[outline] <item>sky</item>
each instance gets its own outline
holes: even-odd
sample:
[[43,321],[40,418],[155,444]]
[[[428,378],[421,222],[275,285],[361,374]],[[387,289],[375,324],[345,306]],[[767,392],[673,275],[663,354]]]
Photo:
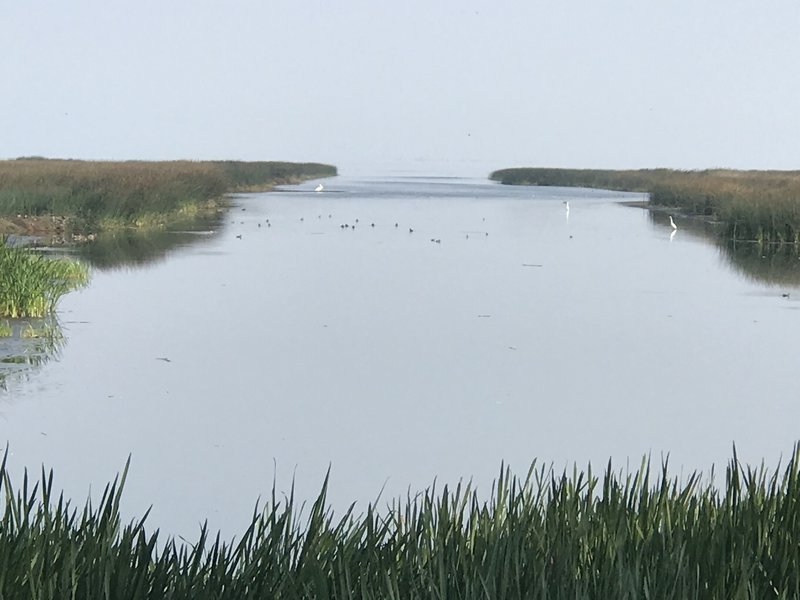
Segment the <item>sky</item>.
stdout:
[[0,4],[0,159],[29,155],[90,159],[218,159],[318,161],[337,165],[341,174],[423,173],[482,177],[495,169],[516,166],[591,168],[800,168],[800,0],[409,0],[388,2],[379,0],[27,0]]

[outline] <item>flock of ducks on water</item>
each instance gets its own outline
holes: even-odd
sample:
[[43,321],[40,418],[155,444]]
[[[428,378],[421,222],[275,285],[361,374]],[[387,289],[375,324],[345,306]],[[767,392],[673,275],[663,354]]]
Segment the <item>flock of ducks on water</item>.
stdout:
[[[353,224],[347,223],[341,224],[339,228],[344,229],[355,230],[360,221],[356,217]],[[441,238],[431,238],[430,241],[434,243],[441,244]],[[480,232],[470,232],[473,233],[482,233],[484,237],[488,237],[489,233],[485,230]],[[267,227],[271,227],[272,225],[269,219],[265,219],[265,223]],[[413,234],[416,230],[411,227],[408,230],[409,234]],[[238,234],[234,237],[237,239],[243,239],[243,234]],[[370,228],[375,228],[376,224],[372,221],[369,225]],[[399,222],[394,222],[394,228],[399,228]],[[304,217],[300,217],[299,219],[300,223],[305,221]],[[262,223],[258,222],[257,225],[258,229],[262,227]],[[470,239],[470,234],[466,233],[466,239]],[[328,214],[328,219],[332,218],[333,214]],[[322,215],[318,214],[318,219],[322,219]],[[244,224],[244,221],[240,221],[240,224]],[[244,211],[247,209],[243,208],[240,210]],[[231,221],[232,225],[236,221]]]
[[[670,241],[673,239],[678,228],[674,220],[672,215],[669,215],[669,223],[672,229],[670,237]],[[340,225],[340,229],[346,229],[355,230],[360,220],[356,217],[354,224],[345,223]],[[566,219],[569,220],[570,212],[570,205],[568,201],[561,202],[565,208]],[[319,193],[324,191],[324,185],[320,183],[314,188],[314,192]],[[431,238],[430,241],[434,243],[441,244],[441,238]],[[270,219],[266,219],[266,223],[267,227],[271,227]],[[370,223],[370,228],[375,228],[375,222]],[[235,236],[238,239],[242,239],[242,233]],[[395,222],[394,227],[399,229],[399,223]],[[409,228],[409,233],[414,233],[414,228]],[[304,217],[300,217],[298,221],[303,222]],[[489,236],[488,232],[484,232],[484,237]],[[332,214],[328,214],[328,219],[332,218]],[[262,227],[262,223],[258,223],[258,228]],[[466,233],[466,239],[469,239],[469,233]],[[322,219],[322,215],[318,215],[318,219]],[[247,209],[243,208],[240,210],[244,211]]]
[[[678,229],[678,227],[674,220],[672,215],[669,215],[669,224],[671,228],[670,241],[673,239]],[[342,230],[346,229],[355,230],[360,219],[356,218],[353,224],[346,223],[339,226]],[[568,201],[563,201],[567,220],[569,220],[570,210],[570,206]],[[318,184],[313,190],[318,193],[325,189],[322,184]],[[441,244],[441,238],[430,238],[431,243]],[[782,297],[788,299],[791,295],[788,293],[782,293]],[[273,226],[268,218],[265,222],[267,227]],[[375,222],[371,222],[369,228],[376,228]],[[408,230],[409,234],[414,233],[414,229],[410,227]],[[238,239],[242,239],[242,234],[238,234],[234,237]],[[393,228],[399,228],[399,223],[395,222]],[[489,233],[483,230],[484,237],[488,237]],[[331,219],[333,215],[328,213],[328,218]],[[303,222],[304,218],[300,216],[299,221]],[[469,233],[466,233],[466,239],[470,238]],[[263,225],[259,223],[257,225],[260,229]],[[322,219],[321,213],[317,219]],[[241,208],[242,212],[247,209]],[[473,234],[479,232],[472,232]]]
[[[346,229],[355,230],[358,223],[359,225],[359,220],[357,217],[352,224],[347,223],[339,225],[341,229]],[[325,189],[323,184],[319,184],[314,188],[314,192],[321,192]],[[441,244],[441,238],[430,238],[431,243]],[[272,225],[269,219],[267,218],[265,222],[268,228]],[[243,239],[242,234],[238,234],[234,237],[237,239]],[[394,228],[399,228],[399,222],[394,222]],[[372,228],[376,227],[375,223],[371,222],[369,226]],[[408,231],[410,234],[416,231],[410,227]],[[483,230],[484,237],[488,237],[489,233]],[[299,221],[304,223],[304,217],[300,217]],[[318,214],[318,219],[322,219],[322,215]],[[332,214],[328,214],[328,218],[332,219]],[[263,225],[259,223],[257,225],[260,229]],[[466,239],[469,239],[469,233],[466,233]],[[244,211],[247,209],[243,207],[240,211]],[[244,224],[244,220],[239,223]],[[235,223],[235,221],[231,221],[231,223]]]

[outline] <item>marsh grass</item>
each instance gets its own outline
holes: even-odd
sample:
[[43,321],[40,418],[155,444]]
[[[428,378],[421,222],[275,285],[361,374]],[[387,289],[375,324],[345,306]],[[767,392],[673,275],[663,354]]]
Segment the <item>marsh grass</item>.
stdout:
[[91,231],[118,226],[160,226],[165,220],[216,208],[227,192],[266,187],[279,183],[288,183],[306,178],[336,175],[335,167],[314,163],[242,162],[232,161],[89,161],[34,158],[0,161],[0,215],[42,216],[51,215],[71,218],[70,225],[80,231]]
[[51,258],[24,248],[7,246],[5,239],[0,238],[0,317],[9,317],[13,319],[32,317],[43,317],[53,312],[58,301],[63,295],[86,284],[88,280],[88,269],[81,263],[63,258]]
[[741,241],[748,240],[763,243],[800,243],[800,171],[741,171],[720,169],[697,171],[685,171],[665,169],[637,170],[600,170],[520,168],[495,171],[489,177],[494,180],[509,184],[600,188],[612,190],[649,193],[651,204],[675,208],[687,214],[709,217],[723,222],[722,235],[727,239]]
[[300,163],[265,161],[252,162],[238,161],[213,161],[212,164],[218,167],[224,172],[227,183],[227,191],[236,192],[259,191],[267,190],[275,185],[297,183],[310,178],[327,177],[336,175],[337,171],[335,167],[319,163]]
[[428,490],[379,510],[371,506],[357,516],[353,507],[337,518],[326,504],[327,477],[317,500],[306,511],[292,494],[281,498],[275,492],[239,538],[226,542],[203,526],[195,543],[179,543],[145,530],[146,515],[125,525],[120,515],[120,497],[128,469],[105,490],[99,503],[77,508],[54,491],[53,474],[43,471],[35,484],[25,475],[20,488],[13,488],[4,460],[0,470],[6,505],[0,523],[0,597],[108,599],[167,598],[278,598],[495,599],[656,598],[660,599],[797,598],[800,594],[800,457],[796,448],[785,469],[773,471],[741,465],[734,454],[720,489],[695,474],[679,481],[645,461],[633,474],[616,473],[610,465],[598,477],[591,469],[560,473],[533,465],[527,476],[519,479],[503,468],[488,500],[484,500],[467,484]]

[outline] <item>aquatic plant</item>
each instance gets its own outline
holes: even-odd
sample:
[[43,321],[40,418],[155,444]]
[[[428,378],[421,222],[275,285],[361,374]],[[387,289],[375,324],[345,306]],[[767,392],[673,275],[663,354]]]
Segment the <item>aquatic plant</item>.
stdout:
[[658,471],[647,461],[631,474],[615,473],[610,464],[599,477],[590,470],[560,473],[533,465],[526,477],[519,479],[503,468],[487,501],[467,484],[428,490],[379,510],[371,506],[358,516],[353,506],[337,519],[326,503],[327,477],[320,494],[305,516],[293,493],[280,500],[274,491],[265,508],[256,510],[251,524],[239,539],[227,542],[202,527],[194,544],[159,539],[159,531],[147,533],[144,517],[123,525],[119,501],[129,465],[105,490],[98,505],[89,502],[80,510],[54,491],[52,470],[33,484],[26,474],[19,489],[13,488],[4,457],[0,474],[6,504],[0,522],[0,597],[109,599],[114,598],[306,598],[367,599],[490,598],[523,599],[599,598],[797,598],[800,592],[800,457],[797,447],[785,468],[774,472],[742,465],[734,455],[726,470],[722,490],[695,474],[681,480],[669,476],[666,464]]
[[0,316],[13,318],[34,317],[42,317],[53,312],[58,301],[63,295],[86,284],[88,280],[88,269],[81,263],[64,258],[51,258],[28,249],[8,246],[5,239],[0,238]]
[[726,239],[757,241],[763,243],[800,243],[800,171],[743,171],[720,169],[696,171],[686,171],[666,169],[613,170],[519,168],[494,171],[489,178],[508,184],[599,188],[613,190],[648,193],[652,204],[667,207],[673,207],[687,214],[704,216],[723,222],[722,234]]

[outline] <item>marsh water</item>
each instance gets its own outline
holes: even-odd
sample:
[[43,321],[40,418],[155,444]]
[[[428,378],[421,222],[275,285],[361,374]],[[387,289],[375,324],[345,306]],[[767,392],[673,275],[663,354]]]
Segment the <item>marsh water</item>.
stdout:
[[[798,361],[794,346],[800,296],[797,258],[748,248],[722,248],[701,225],[680,220],[674,235],[666,216],[621,204],[641,196],[591,190],[507,187],[477,179],[339,177],[324,181],[324,192],[314,193],[316,182],[238,197],[222,219],[195,232],[166,232],[158,242],[111,244],[117,254],[98,245],[86,256],[96,264],[90,286],[61,300],[58,318],[64,337],[51,361],[39,361],[0,390],[0,441],[8,441],[12,469],[53,467],[58,487],[80,504],[91,491],[95,495],[132,458],[124,500],[125,514],[133,518],[154,506],[148,522],[168,533],[194,539],[202,520],[232,536],[242,531],[258,498],[289,491],[294,478],[298,498],[312,500],[330,467],[330,501],[339,510],[355,500],[363,508],[382,491],[381,501],[467,478],[487,493],[503,462],[522,475],[534,460],[557,467],[639,464],[645,454],[658,461],[667,454],[675,474],[726,463],[735,442],[740,459],[776,465],[798,438]],[[120,247],[134,246],[138,253],[127,257]]]

